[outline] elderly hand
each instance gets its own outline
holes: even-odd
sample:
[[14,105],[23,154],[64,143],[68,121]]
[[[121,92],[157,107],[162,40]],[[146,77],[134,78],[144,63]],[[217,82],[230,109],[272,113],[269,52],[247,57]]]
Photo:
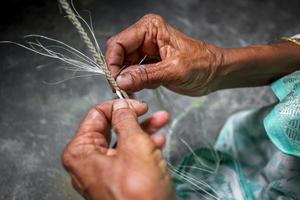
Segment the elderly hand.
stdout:
[[[91,200],[114,200],[118,199],[127,200],[145,200],[149,199],[162,200],[167,200],[172,199],[172,187],[168,171],[160,150],[164,143],[164,138],[160,136],[149,136],[154,132],[166,124],[168,120],[168,113],[162,111],[154,114],[141,125],[138,123],[137,116],[144,114],[147,110],[147,104],[132,100],[111,100],[96,106],[90,110],[82,122],[75,136],[65,149],[62,156],[62,161],[65,168],[70,174],[74,188],[85,198]],[[110,130],[112,126],[117,134],[118,144],[117,149],[112,149],[108,147],[110,140]]]
[[[145,16],[132,26],[112,37],[107,43],[106,60],[112,73],[116,76],[123,65],[127,66],[116,79],[121,88],[130,92],[134,92],[146,88],[153,88],[162,85],[178,93],[194,96],[203,95],[216,90],[228,88],[244,87],[266,85],[283,76],[299,69],[300,63],[300,46],[288,41],[283,41],[272,44],[262,45],[252,45],[240,48],[220,48],[202,41],[196,40],[181,33],[169,25],[158,15],[151,14]],[[145,55],[149,58],[158,57],[160,61],[148,64],[138,65]]]
[[[130,92],[134,92],[146,88],[153,88],[162,85],[176,92],[188,95],[195,96],[202,95],[214,90],[213,82],[215,77],[216,71],[222,60],[222,50],[216,46],[208,44],[202,41],[196,40],[178,31],[165,22],[161,16],[150,14],[145,16],[136,23],[125,30],[109,39],[107,43],[106,58],[109,67],[115,77],[123,65],[129,66],[117,77],[117,82],[121,88]],[[142,60],[145,55],[149,58],[157,57],[162,60],[155,63],[140,65],[137,64]]]

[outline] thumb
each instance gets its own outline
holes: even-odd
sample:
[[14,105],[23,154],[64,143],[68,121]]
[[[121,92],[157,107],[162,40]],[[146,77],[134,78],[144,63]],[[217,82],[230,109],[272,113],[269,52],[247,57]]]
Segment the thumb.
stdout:
[[114,101],[113,105],[112,118],[112,126],[114,129],[117,135],[120,144],[121,142],[128,139],[131,137],[134,137],[134,135],[142,133],[143,131],[138,122],[137,115],[134,110],[130,108],[130,106],[126,100],[122,100],[120,99],[115,101]]
[[157,87],[160,85],[165,84],[170,81],[171,81],[172,77],[172,72],[170,69],[170,65],[162,61],[154,64],[138,65],[134,65],[126,68],[117,78],[117,82],[120,88],[127,91],[131,92],[135,92],[141,90],[145,88],[150,88]]

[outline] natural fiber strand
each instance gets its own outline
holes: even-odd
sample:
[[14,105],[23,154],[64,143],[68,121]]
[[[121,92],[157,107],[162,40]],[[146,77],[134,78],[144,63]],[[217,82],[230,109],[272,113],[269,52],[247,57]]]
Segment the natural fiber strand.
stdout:
[[128,99],[129,98],[126,92],[120,89],[108,68],[103,55],[100,50],[98,46],[97,45],[97,49],[84,29],[81,23],[78,18],[79,15],[76,15],[75,12],[77,13],[77,11],[74,12],[67,0],[59,0],[59,3],[66,13],[68,18],[77,30],[81,37],[84,42],[91,53],[93,57],[93,58],[98,65],[99,66],[101,66],[102,70],[111,86],[116,92],[116,93],[119,97],[120,98],[124,98]]

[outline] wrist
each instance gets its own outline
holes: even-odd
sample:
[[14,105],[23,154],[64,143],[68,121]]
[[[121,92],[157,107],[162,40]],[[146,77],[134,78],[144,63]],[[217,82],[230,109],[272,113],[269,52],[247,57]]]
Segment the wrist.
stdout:
[[258,55],[260,55],[260,51],[264,48],[263,47],[257,46],[247,46],[249,47],[237,48],[224,48],[222,49],[223,55],[223,60],[222,64],[218,67],[218,69],[216,73],[216,89],[223,89],[235,87],[235,85],[239,85],[239,83],[244,77],[250,75],[245,73],[247,70],[247,72],[251,71],[252,72],[256,71],[253,67],[257,61],[258,59],[259,61]]
[[[210,44],[205,44],[207,52],[207,65],[209,70],[209,74],[206,82],[205,87],[206,88],[204,94],[208,94],[217,90],[218,90],[218,85],[220,78],[220,69],[222,68],[224,61],[224,49],[214,45]],[[199,59],[201,64],[200,65],[199,63],[200,67],[203,62],[203,59]]]

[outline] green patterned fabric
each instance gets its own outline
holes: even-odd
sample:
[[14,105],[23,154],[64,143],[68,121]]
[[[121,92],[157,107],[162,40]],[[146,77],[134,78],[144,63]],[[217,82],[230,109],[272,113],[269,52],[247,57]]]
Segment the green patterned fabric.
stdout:
[[174,186],[179,199],[236,199],[241,200],[245,199],[249,200],[256,199],[268,200],[275,199],[300,199],[300,71],[299,71],[284,77],[272,84],[272,88],[278,99],[278,103],[263,108],[239,112],[229,118],[221,131],[214,148],[199,148],[184,157],[178,167],[181,177],[173,175]]
[[277,147],[282,151],[288,154],[294,155],[300,157],[300,77],[300,71],[294,73],[275,82],[272,86],[273,91],[280,101],[280,103],[276,105],[270,114],[265,118],[264,123],[267,132],[270,138]]

